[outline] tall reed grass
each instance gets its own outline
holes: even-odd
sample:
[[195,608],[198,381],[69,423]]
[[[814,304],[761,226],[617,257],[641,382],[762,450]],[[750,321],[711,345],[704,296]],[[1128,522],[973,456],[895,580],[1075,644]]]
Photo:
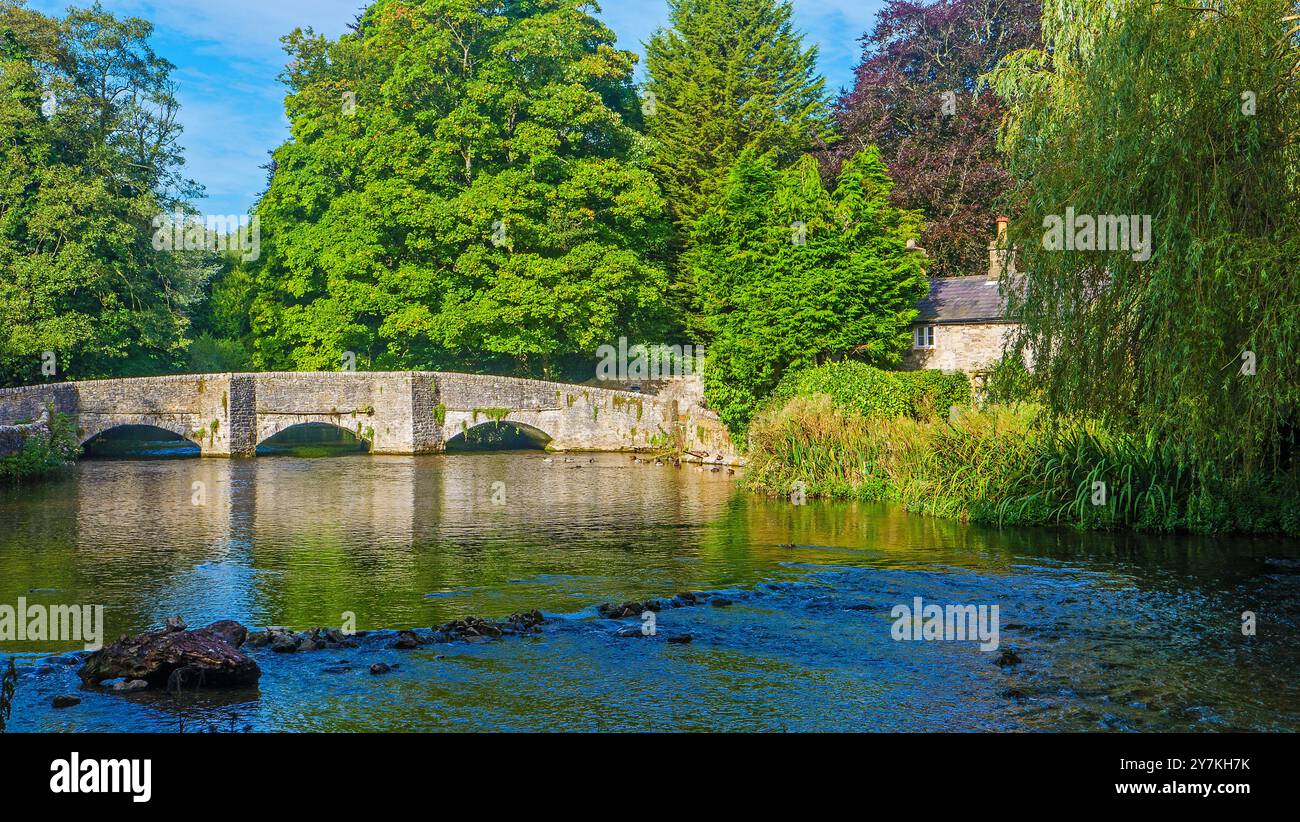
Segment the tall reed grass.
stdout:
[[1132,528],[1149,531],[1300,533],[1300,489],[1294,473],[1229,483],[1218,479],[1210,467],[1192,467],[1176,444],[1108,432],[1091,423],[1053,426],[1035,404],[993,405],[982,409],[955,407],[947,417],[870,417],[845,410],[825,395],[797,396],[761,411],[751,425],[747,482],[755,489],[782,496],[801,481],[809,495],[895,501],[918,513],[995,524],[1056,524],[1088,529]]

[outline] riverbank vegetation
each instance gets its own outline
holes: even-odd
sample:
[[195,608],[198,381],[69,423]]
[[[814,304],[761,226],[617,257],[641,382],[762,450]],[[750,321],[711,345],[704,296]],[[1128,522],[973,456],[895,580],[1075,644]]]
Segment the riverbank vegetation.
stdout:
[[81,451],[78,442],[75,421],[66,414],[58,413],[51,416],[47,434],[32,434],[26,437],[21,448],[14,452],[0,457],[0,483],[13,483],[45,477],[74,461]]
[[1054,425],[1043,407],[1033,404],[992,404],[983,408],[956,406],[946,413],[934,411],[902,415],[869,414],[850,410],[826,393],[799,394],[759,412],[749,430],[751,458],[745,480],[753,489],[786,496],[799,482],[808,496],[896,502],[917,513],[999,525],[1067,525],[1091,529],[1129,528],[1159,532],[1223,532],[1300,534],[1300,483],[1295,473],[1230,476],[1188,461],[1183,450],[1157,438],[1113,433],[1096,424]]

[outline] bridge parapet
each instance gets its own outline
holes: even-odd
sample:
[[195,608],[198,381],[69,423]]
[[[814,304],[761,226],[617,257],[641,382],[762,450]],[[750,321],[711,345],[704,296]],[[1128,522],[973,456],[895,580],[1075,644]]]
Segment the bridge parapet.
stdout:
[[0,389],[0,426],[35,421],[46,408],[76,416],[83,442],[113,427],[146,424],[166,430],[197,443],[205,456],[251,456],[259,443],[290,427],[306,423],[329,423],[369,441],[376,453],[411,454],[440,452],[450,439],[488,422],[509,422],[542,432],[555,450],[629,450],[675,443],[687,449],[733,456],[734,450],[721,422],[688,392],[659,395],[526,379],[453,372],[296,372],[228,373],[97,380]]

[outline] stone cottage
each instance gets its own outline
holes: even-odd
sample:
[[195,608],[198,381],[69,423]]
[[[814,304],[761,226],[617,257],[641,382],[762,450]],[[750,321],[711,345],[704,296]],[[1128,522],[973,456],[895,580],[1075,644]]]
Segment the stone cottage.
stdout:
[[933,369],[966,372],[978,387],[988,372],[1000,358],[1016,325],[1008,320],[1006,301],[999,284],[1015,274],[1015,261],[1006,244],[1008,217],[999,217],[997,221],[997,238],[989,243],[989,263],[987,272],[975,275],[931,279],[929,294],[918,303],[919,314],[912,326],[912,345],[899,367],[905,370]]

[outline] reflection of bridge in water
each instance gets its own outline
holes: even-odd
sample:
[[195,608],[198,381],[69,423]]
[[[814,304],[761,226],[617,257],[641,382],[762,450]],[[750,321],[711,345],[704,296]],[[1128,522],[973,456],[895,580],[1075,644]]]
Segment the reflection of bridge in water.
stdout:
[[441,372],[271,372],[191,375],[99,380],[0,389],[0,426],[36,420],[47,407],[76,417],[82,443],[112,428],[143,425],[163,429],[197,444],[204,456],[252,456],[258,444],[291,427],[311,423],[327,423],[349,431],[369,443],[374,453],[409,454],[441,452],[448,440],[483,425],[508,423],[545,441],[555,450],[617,451],[675,442],[690,450],[732,455],[733,449],[724,426],[694,395],[676,385],[657,395],[537,380]]

